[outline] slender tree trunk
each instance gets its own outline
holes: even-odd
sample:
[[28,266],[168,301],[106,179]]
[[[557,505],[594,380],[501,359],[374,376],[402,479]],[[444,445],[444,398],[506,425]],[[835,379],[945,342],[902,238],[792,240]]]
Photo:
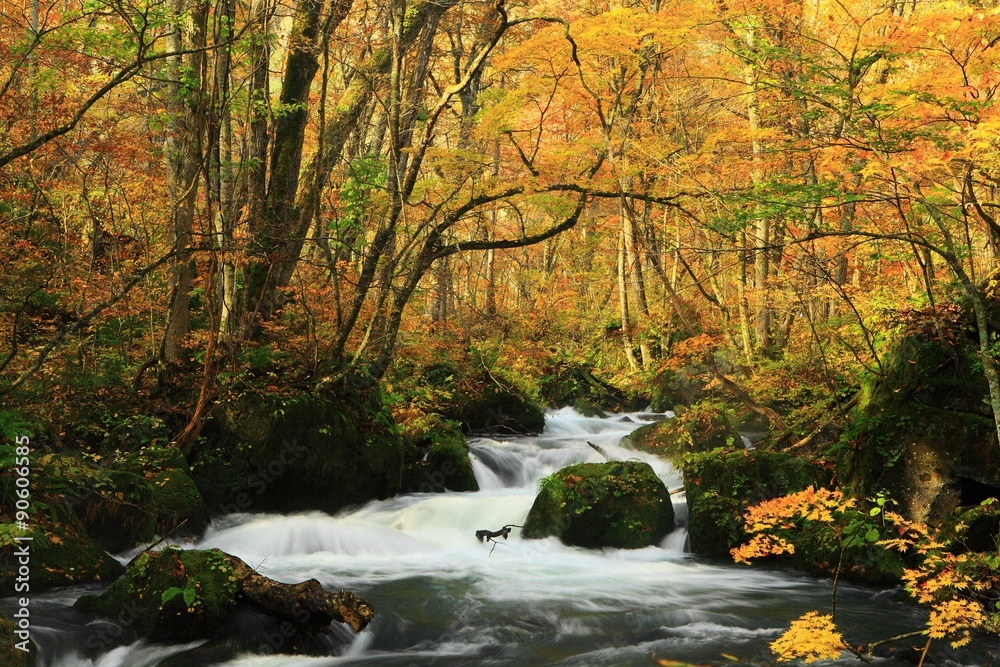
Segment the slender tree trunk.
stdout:
[[[756,348],[759,353],[769,349],[773,346],[769,285],[770,262],[769,261],[771,234],[769,217],[759,214],[756,218],[754,259],[755,317]],[[760,109],[758,95],[757,68],[753,60],[755,56],[755,34],[752,29],[746,39],[748,51],[748,60],[745,70],[745,83],[747,90],[747,101],[748,123],[751,139],[752,158],[751,181],[756,190],[763,182],[763,172],[761,164],[763,149],[759,136],[761,128]]]
[[216,54],[214,107],[209,132],[212,157],[212,191],[214,203],[214,226],[215,246],[219,252],[219,282],[218,289],[220,297],[219,320],[220,335],[224,340],[229,337],[236,296],[236,267],[233,260],[235,213],[232,118],[230,94],[231,59],[231,46],[224,43],[232,37],[232,31],[235,21],[235,0],[220,0],[217,9],[215,43],[217,47]]
[[185,82],[182,87],[180,64],[175,62],[172,71],[176,103],[174,107],[176,139],[173,156],[168,152],[167,159],[173,166],[169,174],[172,178],[172,224],[173,250],[179,254],[172,263],[172,289],[161,355],[164,360],[175,360],[181,357],[183,340],[190,328],[189,300],[194,272],[194,261],[190,253],[193,235],[193,224],[203,155],[202,150],[203,128],[205,124],[205,97],[202,78],[205,70],[204,48],[207,42],[208,3],[202,0],[195,0],[188,8],[179,0],[175,8],[178,17],[189,11],[191,28],[189,39],[183,39],[184,34],[179,22],[175,29],[174,45],[190,46],[191,52],[184,57]]
[[746,292],[749,280],[748,263],[747,255],[748,251],[747,235],[744,231],[740,237],[742,242],[740,248],[738,265],[739,271],[737,282],[737,293],[740,328],[740,334],[744,355],[748,361],[752,360],[753,354],[749,304]]
[[621,334],[624,352],[630,368],[634,371],[641,370],[633,348],[631,332],[632,327],[627,282],[627,266],[624,229],[619,234],[617,265],[617,275],[619,299],[621,322]]

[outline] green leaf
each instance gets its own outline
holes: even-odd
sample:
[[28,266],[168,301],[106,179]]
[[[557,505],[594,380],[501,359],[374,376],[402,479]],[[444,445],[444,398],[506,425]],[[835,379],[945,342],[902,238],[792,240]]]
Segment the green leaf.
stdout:
[[197,592],[192,588],[185,588],[183,592],[184,599],[186,606],[191,607],[197,598]]
[[177,587],[170,587],[163,591],[161,598],[161,603],[165,604],[177,596],[185,592],[181,588]]
[[882,512],[880,511],[882,511],[880,507],[875,507],[871,509],[869,513],[872,517],[876,516]]
[[879,531],[875,528],[871,528],[865,535],[865,539],[870,542],[874,543],[878,540],[880,536]]

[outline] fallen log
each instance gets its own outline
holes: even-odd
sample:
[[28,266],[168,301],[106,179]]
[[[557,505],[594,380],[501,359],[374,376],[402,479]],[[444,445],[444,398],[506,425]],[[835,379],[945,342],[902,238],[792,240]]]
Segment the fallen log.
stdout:
[[317,579],[312,579],[296,584],[285,584],[261,575],[236,556],[227,556],[233,565],[239,594],[248,602],[265,613],[290,620],[309,630],[329,631],[331,622],[344,622],[356,632],[363,630],[374,617],[374,611],[368,602],[345,590],[334,593],[325,590]]

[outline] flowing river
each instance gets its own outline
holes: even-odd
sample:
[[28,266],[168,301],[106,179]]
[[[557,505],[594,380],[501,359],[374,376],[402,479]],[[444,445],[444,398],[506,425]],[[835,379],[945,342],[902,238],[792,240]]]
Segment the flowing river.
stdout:
[[[319,513],[288,515],[243,514],[218,518],[195,548],[217,547],[240,557],[271,578],[294,583],[314,576],[329,589],[346,588],[371,602],[378,616],[359,636],[338,628],[329,639],[332,657],[294,657],[257,650],[214,660],[208,646],[149,644],[140,640],[115,647],[108,637],[128,636],[128,617],[118,624],[91,620],[68,607],[78,596],[101,589],[73,587],[32,600],[32,635],[38,646],[38,667],[153,667],[159,664],[240,667],[324,667],[328,665],[407,666],[650,666],[661,660],[732,666],[770,663],[767,646],[794,619],[811,609],[829,613],[832,582],[790,572],[704,560],[684,553],[686,531],[681,526],[658,546],[635,550],[587,550],[565,546],[554,539],[524,541],[516,528],[509,541],[494,546],[476,541],[474,531],[524,523],[541,477],[571,463],[603,460],[586,442],[598,443],[613,458],[635,458],[649,462],[671,490],[681,486],[680,474],[659,458],[618,447],[618,440],[653,416],[634,414],[595,420],[566,409],[548,414],[545,433],[538,437],[470,440],[475,472],[482,490],[475,493],[415,494],[373,503],[332,516]],[[836,618],[848,641],[857,644],[919,628],[926,616],[896,592],[840,584]],[[974,648],[936,665],[985,665],[983,654]],[[860,665],[856,658],[846,654],[823,665]],[[680,523],[687,518],[683,495],[673,496]],[[262,632],[259,647],[281,643],[281,636]],[[876,661],[887,667],[911,664],[890,656]]]

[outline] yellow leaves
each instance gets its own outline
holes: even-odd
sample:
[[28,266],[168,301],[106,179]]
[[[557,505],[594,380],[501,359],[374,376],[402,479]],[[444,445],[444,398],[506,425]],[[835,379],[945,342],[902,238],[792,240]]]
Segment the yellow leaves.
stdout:
[[788,630],[769,645],[779,661],[789,661],[802,659],[806,664],[820,660],[836,658],[845,647],[841,633],[837,632],[831,616],[812,611],[792,622]]
[[928,634],[933,640],[948,637],[956,637],[950,643],[955,649],[968,644],[971,639],[969,630],[982,627],[986,623],[986,618],[978,604],[968,600],[952,599],[935,605],[928,622]]

